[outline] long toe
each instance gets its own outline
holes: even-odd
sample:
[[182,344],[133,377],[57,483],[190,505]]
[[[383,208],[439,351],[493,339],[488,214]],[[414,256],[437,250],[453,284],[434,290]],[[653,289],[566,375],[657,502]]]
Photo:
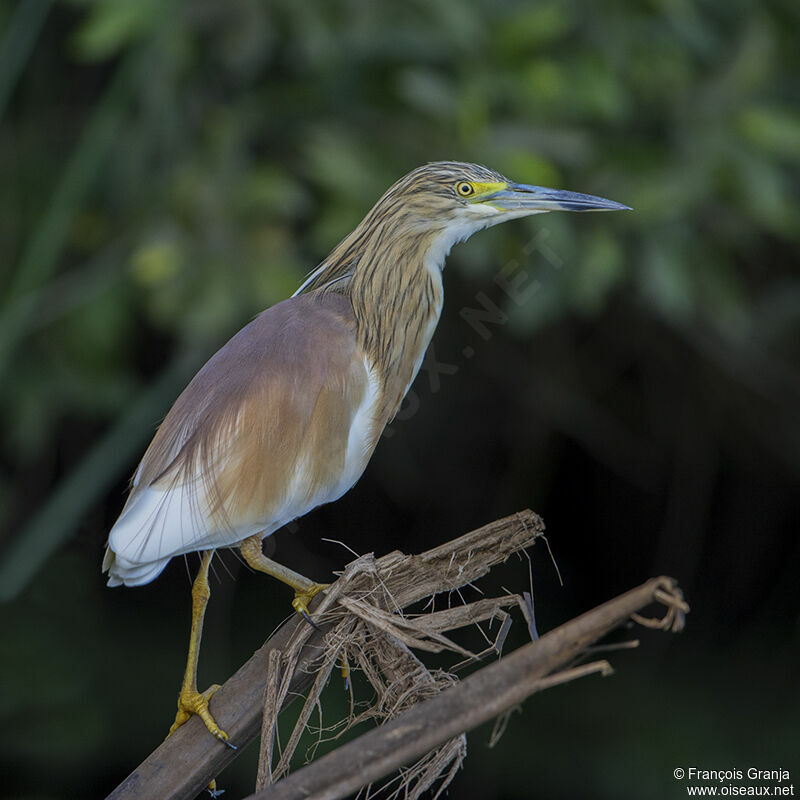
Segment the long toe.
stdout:
[[213,736],[230,747],[234,747],[229,741],[227,733],[218,726],[209,709],[209,701],[214,694],[221,686],[214,685],[201,693],[195,690],[182,690],[178,699],[178,709],[175,720],[169,731],[169,736],[182,725],[193,715],[197,715],[202,719],[208,730]]

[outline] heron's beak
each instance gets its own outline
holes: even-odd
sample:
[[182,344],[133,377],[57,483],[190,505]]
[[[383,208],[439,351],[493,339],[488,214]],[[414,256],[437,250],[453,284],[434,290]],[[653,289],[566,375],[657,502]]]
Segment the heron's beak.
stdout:
[[499,211],[543,212],[557,210],[580,211],[631,210],[628,206],[600,197],[568,191],[551,189],[539,186],[509,183],[506,187],[492,194],[481,197],[477,201],[491,206]]

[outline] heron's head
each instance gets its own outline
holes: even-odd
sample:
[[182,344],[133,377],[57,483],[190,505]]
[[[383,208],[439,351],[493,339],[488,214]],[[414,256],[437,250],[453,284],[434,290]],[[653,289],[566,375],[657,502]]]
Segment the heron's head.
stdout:
[[628,206],[596,196],[511,182],[501,174],[481,165],[459,162],[432,162],[413,170],[390,187],[351,234],[344,238],[323,263],[309,276],[296,293],[348,285],[357,267],[361,275],[392,274],[397,266],[420,265],[442,267],[451,247],[481,229],[515,218],[556,210],[579,211],[624,210]]
[[627,206],[604,198],[573,192],[511,182],[501,174],[481,165],[458,162],[435,162],[415,169],[392,186],[375,206],[373,213],[396,221],[406,231],[438,233],[446,252],[454,243],[464,240],[477,230],[515,218],[557,210],[581,211],[626,210]]

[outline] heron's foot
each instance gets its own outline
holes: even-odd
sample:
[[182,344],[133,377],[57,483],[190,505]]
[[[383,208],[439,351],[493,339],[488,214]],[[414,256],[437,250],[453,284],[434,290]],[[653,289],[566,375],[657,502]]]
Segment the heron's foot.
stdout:
[[346,653],[343,649],[341,656],[341,661],[340,665],[341,675],[344,681],[344,687],[345,691],[348,691],[350,687],[350,671]]
[[178,709],[175,720],[170,728],[168,736],[173,733],[193,715],[200,716],[210,733],[230,748],[237,749],[229,740],[227,733],[218,726],[209,710],[209,700],[221,686],[214,684],[202,693],[194,689],[182,688],[178,698]]
[[294,598],[292,602],[292,606],[296,612],[302,615],[305,619],[313,624],[308,611],[308,603],[321,591],[328,587],[331,584],[326,584],[310,583],[307,589],[300,590],[296,590]]

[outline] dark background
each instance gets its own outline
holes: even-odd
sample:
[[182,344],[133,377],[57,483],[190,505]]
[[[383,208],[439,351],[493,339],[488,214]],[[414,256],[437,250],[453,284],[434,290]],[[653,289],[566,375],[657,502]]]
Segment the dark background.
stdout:
[[[259,310],[287,296],[395,179],[421,163],[442,158],[483,162],[515,180],[598,194],[634,206],[634,213],[538,216],[485,232],[453,250],[445,274],[445,308],[433,347],[449,374],[422,370],[410,399],[356,487],[340,501],[313,513],[268,543],[275,557],[321,581],[350,558],[337,539],[359,552],[418,551],[523,507],[540,512],[566,585],[560,587],[544,547],[532,552],[537,616],[542,632],[658,573],[676,576],[693,607],[685,634],[644,634],[641,650],[614,655],[615,676],[586,679],[529,699],[495,749],[487,749],[488,727],[470,734],[470,755],[449,796],[461,798],[678,798],[685,792],[673,769],[785,768],[800,778],[798,711],[800,458],[800,276],[796,251],[800,237],[800,8],[794,0],[677,2],[425,2],[190,0],[0,2],[0,406],[3,416],[0,486],[0,719],[1,794],[19,798],[101,798],[157,745],[171,722],[188,632],[190,574],[179,558],[151,586],[108,590],[99,571],[105,537],[123,502],[126,483],[158,421],[201,362]],[[200,668],[201,687],[230,676],[289,611],[287,590],[246,570],[228,553],[217,564]],[[459,312],[481,306],[482,293],[505,310],[508,318],[483,340]],[[219,779],[234,798],[252,791],[256,756],[253,747]],[[527,589],[527,563],[509,562],[483,588]],[[494,279],[505,269],[533,287],[522,302],[511,301]],[[332,715],[342,693],[330,687]],[[509,645],[525,641],[519,623]]]

